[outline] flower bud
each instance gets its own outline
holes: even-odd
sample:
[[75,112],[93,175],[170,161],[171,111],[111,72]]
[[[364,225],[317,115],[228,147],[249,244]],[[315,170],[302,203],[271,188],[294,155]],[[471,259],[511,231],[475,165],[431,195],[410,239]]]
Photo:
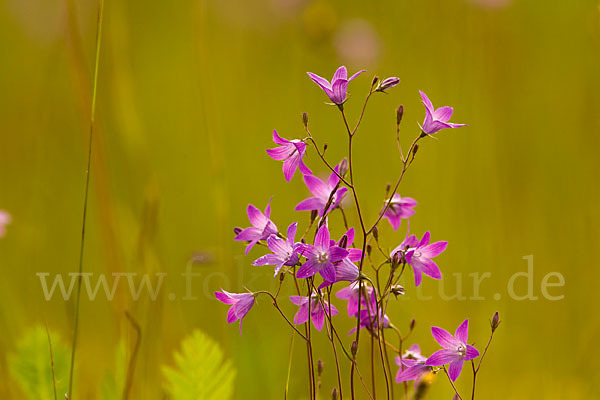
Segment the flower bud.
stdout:
[[397,125],[401,125],[399,124],[401,123],[404,111],[404,108],[402,104],[397,110],[396,115],[397,119]]
[[325,152],[327,150],[328,146],[328,144],[326,143],[324,143],[323,148],[323,152]]
[[501,321],[499,319],[499,313],[497,312],[496,311],[492,318],[491,323],[491,327],[492,333],[496,330],[499,325]]
[[308,124],[308,115],[305,111],[302,115],[302,118],[303,124],[306,128]]
[[419,148],[419,146],[420,145],[416,144],[415,145],[412,152],[413,156],[413,158],[416,154]]
[[368,255],[370,256],[372,251],[372,249],[371,245],[367,245],[366,250]]
[[416,322],[416,320],[414,319],[412,319],[409,326],[409,330],[412,331],[414,329]]
[[377,226],[374,227],[372,232],[375,239],[376,240],[378,240],[379,239],[378,230]]
[[283,282],[285,277],[285,273],[281,272],[283,273],[280,273],[279,277],[279,281],[282,282]]
[[403,286],[399,285],[393,285],[390,292],[396,296],[396,299],[398,295],[404,295],[405,293],[405,289]]
[[239,235],[242,231],[243,229],[239,227],[235,227],[233,230],[233,232],[236,234],[234,235]]
[[372,81],[371,87],[374,87],[378,82],[379,78],[376,76],[375,75]]
[[348,240],[348,238],[346,234],[344,234],[344,235],[341,239],[339,245],[339,247],[343,248],[347,248]]
[[356,341],[353,341],[350,348],[352,356],[355,358],[358,350],[358,345]]
[[323,371],[323,364],[322,360],[318,360],[317,367],[318,376],[322,376],[321,375]]
[[338,397],[338,393],[337,388],[333,388],[332,393],[332,400],[337,400]]
[[340,161],[339,173],[343,178],[348,171],[348,160],[347,158],[343,158],[341,162]]
[[400,83],[400,79],[397,77],[389,77],[382,81],[379,85],[377,89],[378,92],[383,92],[388,89],[392,88]]

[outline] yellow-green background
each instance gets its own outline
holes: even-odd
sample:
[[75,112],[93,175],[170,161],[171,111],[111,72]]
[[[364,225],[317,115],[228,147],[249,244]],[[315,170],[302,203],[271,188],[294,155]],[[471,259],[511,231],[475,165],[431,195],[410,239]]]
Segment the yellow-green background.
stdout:
[[[416,134],[424,113],[417,89],[426,91],[436,106],[453,105],[455,122],[468,123],[470,127],[439,132],[438,140],[425,140],[400,192],[420,201],[410,227],[418,234],[431,229],[433,240],[449,240],[448,250],[437,259],[450,292],[452,273],[464,273],[466,294],[472,286],[466,274],[478,271],[493,273],[480,290],[486,301],[441,301],[435,281],[424,279],[424,290],[433,300],[395,302],[389,316],[401,328],[414,316],[418,324],[413,337],[427,353],[437,350],[428,328],[434,324],[452,330],[465,318],[470,318],[470,340],[482,347],[488,335],[488,319],[499,310],[503,321],[479,378],[480,399],[589,399],[599,397],[597,360],[600,319],[596,310],[599,255],[600,14],[598,1],[514,0],[504,7],[488,7],[468,1],[328,1],[324,0],[106,1],[98,86],[97,117],[84,270],[96,273],[127,272],[168,272],[158,301],[132,301],[124,285],[114,302],[82,300],[76,398],[94,398],[121,336],[131,345],[136,338],[123,314],[128,309],[142,325],[143,340],[133,387],[134,398],[162,398],[160,365],[172,363],[172,352],[186,334],[199,327],[218,340],[237,367],[235,398],[282,399],[290,333],[265,298],[246,317],[242,336],[225,322],[226,307],[210,294],[221,286],[234,291],[274,287],[271,269],[249,267],[261,248],[243,258],[243,244],[233,242],[233,226],[247,226],[246,204],[262,207],[273,196],[273,217],[281,229],[299,218],[302,229],[308,216],[291,210],[308,193],[298,175],[291,183],[284,182],[280,164],[265,155],[274,128],[287,138],[302,137],[301,112],[308,112],[315,137],[329,144],[328,158],[337,163],[347,148],[339,114],[304,73],[311,71],[330,77],[337,66],[346,63],[351,73],[364,67],[369,71],[351,83],[347,112],[353,122],[372,76],[400,76],[402,83],[388,94],[374,97],[356,140],[356,185],[369,222],[377,215],[385,185],[397,176],[399,161],[394,141],[394,108],[403,103],[406,109],[401,134],[406,143]],[[14,220],[0,244],[0,397],[19,399],[19,392],[7,369],[6,357],[26,330],[44,322],[70,344],[74,301],[44,300],[36,272],[65,273],[77,271],[89,120],[97,6],[94,1],[4,0],[0,5],[0,208],[11,212]],[[552,294],[564,294],[564,301],[517,301],[508,299],[505,286],[512,273],[527,270],[524,256],[534,254],[535,294],[540,297],[540,283],[545,273],[557,271],[565,275],[566,287],[550,289]],[[193,267],[203,275],[192,282],[197,301],[181,301],[186,286],[180,275],[189,259],[199,251],[211,262]],[[304,349],[297,342],[290,391],[292,399],[306,396]],[[328,393],[335,381],[330,346],[320,337],[317,356],[326,362],[323,391]],[[404,227],[395,234],[386,223],[381,233],[385,247],[395,246],[404,236]],[[432,389],[430,398],[451,398],[450,386],[441,378]],[[340,50],[348,34],[367,43],[348,54]],[[315,173],[325,172],[311,149],[306,160]],[[466,393],[471,373],[466,369],[457,386]],[[342,314],[337,318],[341,332],[351,329],[351,322]],[[368,346],[360,349],[366,372]],[[285,303],[285,310],[291,317],[296,309]],[[411,294],[412,278],[403,282]]]

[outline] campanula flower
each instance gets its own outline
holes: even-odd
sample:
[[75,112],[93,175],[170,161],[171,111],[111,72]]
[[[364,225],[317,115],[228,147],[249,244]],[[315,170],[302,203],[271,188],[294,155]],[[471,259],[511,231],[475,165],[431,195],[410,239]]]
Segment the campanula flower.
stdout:
[[269,200],[269,204],[266,207],[264,214],[254,206],[250,204],[247,209],[248,218],[253,226],[248,228],[243,229],[240,233],[238,233],[234,240],[239,241],[250,241],[245,251],[246,255],[259,240],[266,240],[270,235],[279,233],[276,226],[270,219],[271,208]]
[[315,237],[314,245],[304,244],[298,249],[307,260],[299,269],[297,273],[297,278],[306,278],[314,275],[318,272],[327,282],[336,282],[336,270],[333,264],[347,257],[349,253],[346,249],[331,244],[329,231],[326,225],[322,225]]
[[467,124],[456,124],[448,122],[453,113],[453,108],[447,106],[434,109],[433,105],[425,93],[421,91],[419,91],[426,109],[426,114],[422,128],[423,132],[427,134],[433,134],[442,129],[449,128],[455,128],[465,126]]
[[[336,208],[347,191],[347,187],[341,187],[336,190],[336,187],[339,181],[339,177],[333,171],[327,182],[324,182],[320,179],[312,175],[304,175],[304,180],[306,185],[313,195],[313,196],[302,201],[296,206],[295,211],[307,211],[318,210],[321,217],[324,213],[326,211],[330,211]],[[326,210],[325,209],[334,190],[336,191],[333,195],[332,200]],[[339,165],[334,168],[335,171],[339,173]]]
[[[380,327],[380,323],[383,328],[388,328],[390,321],[387,315],[383,313],[383,311],[381,308],[377,309],[376,305],[372,304],[367,307],[361,307],[360,314],[360,320],[359,325],[361,329],[366,328],[371,331],[372,330],[376,330]],[[356,332],[356,328],[354,328],[348,333],[351,334]]]
[[0,238],[6,235],[6,226],[12,222],[12,218],[10,214],[4,210],[0,210]]
[[282,161],[283,159],[283,170],[285,179],[289,182],[299,167],[302,174],[312,174],[312,171],[304,164],[303,160],[306,150],[306,143],[296,139],[290,140],[280,137],[274,129],[273,134],[273,141],[280,146],[273,149],[266,150],[269,156],[275,160]]
[[[347,308],[348,316],[355,317],[358,315],[359,282],[353,282],[352,284],[340,290],[336,293],[336,297],[343,300],[347,300]],[[361,295],[361,310],[367,309],[367,307],[371,307],[371,309],[375,309],[375,294],[373,288],[365,283],[363,283],[362,288],[363,292]],[[367,297],[369,300],[369,305],[367,305]]]
[[[418,204],[415,200],[409,197],[402,198],[397,192],[390,200],[390,204],[383,216],[388,219],[394,230],[397,230],[399,227],[402,219],[407,219],[416,213],[413,208]],[[385,204],[387,205],[387,201]]]
[[222,289],[222,292],[215,292],[216,298],[223,303],[231,305],[227,315],[227,322],[232,323],[238,320],[240,321],[239,331],[241,336],[241,324],[243,319],[255,303],[255,295],[251,293],[243,293],[239,294],[235,293],[230,293]]
[[430,259],[440,254],[447,248],[447,241],[441,241],[429,244],[430,238],[430,233],[426,232],[420,241],[413,235],[407,237],[402,244],[395,248],[392,252],[392,257],[400,252],[404,254],[404,257],[407,263],[412,266],[415,279],[415,285],[420,286],[422,279],[422,273],[434,279],[441,279],[441,273],[437,264]]
[[478,350],[474,347],[467,344],[468,338],[468,318],[457,328],[454,336],[443,329],[436,327],[431,328],[433,337],[444,349],[438,351],[433,354],[427,359],[425,364],[429,366],[441,366],[449,363],[448,374],[451,380],[455,381],[461,373],[464,361],[468,361],[479,356]]
[[295,238],[297,227],[297,223],[293,223],[288,228],[286,241],[276,235],[272,234],[267,239],[267,244],[272,253],[263,256],[254,261],[253,265],[257,266],[262,265],[275,265],[275,271],[274,276],[276,276],[284,265],[289,266],[293,266],[298,263],[299,257],[296,251],[299,244],[295,244]]
[[[331,308],[331,316],[338,314],[338,310],[323,299],[324,300],[319,300],[317,295],[312,294],[310,300],[310,318],[315,328],[320,331],[322,330],[325,318],[325,314],[329,314]],[[294,304],[300,307],[294,318],[294,324],[298,325],[307,322],[309,318],[309,298],[305,296],[291,296],[290,301]]]
[[336,282],[343,281],[353,282],[357,280],[359,276],[359,269],[355,263],[361,261],[362,251],[359,249],[349,247],[353,244],[355,233],[354,228],[350,228],[342,237],[338,242],[330,240],[332,246],[338,245],[337,246],[348,249],[348,256],[338,262],[334,263],[334,266],[336,274],[336,281],[334,282],[324,281],[319,287],[319,289],[329,286]]
[[359,71],[348,79],[347,76],[347,70],[345,66],[341,66],[336,71],[331,81],[331,82],[313,73],[307,72],[310,78],[323,89],[332,102],[337,105],[341,105],[346,101],[347,95],[347,89],[348,83],[366,70]]
[[395,380],[397,383],[414,380],[416,386],[422,376],[431,370],[432,367],[425,365],[427,358],[421,354],[419,345],[415,344],[410,347],[402,356],[402,358],[398,356],[395,359],[396,364],[400,367],[396,375]]

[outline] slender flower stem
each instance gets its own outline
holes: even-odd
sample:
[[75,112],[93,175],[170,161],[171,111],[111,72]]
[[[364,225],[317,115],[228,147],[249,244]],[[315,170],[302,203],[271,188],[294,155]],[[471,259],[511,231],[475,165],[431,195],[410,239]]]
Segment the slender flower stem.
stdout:
[[482,361],[485,356],[493,338],[494,332],[493,330],[484,350],[478,362],[477,367],[475,367],[475,363],[472,359],[471,361],[473,372],[472,394],[471,400],[475,400],[475,392],[477,375],[479,371]]
[[140,347],[141,344],[142,334],[141,328],[139,324],[127,310],[125,314],[129,321],[132,325],[136,332],[136,340],[134,350],[130,358],[127,370],[127,376],[123,391],[123,400],[127,400],[129,396],[133,382],[136,362]]
[[288,358],[288,368],[286,382],[284,396],[284,400],[287,400],[288,395],[289,383],[291,371],[293,352],[295,331],[292,331],[292,334],[290,344],[290,349]]
[[331,287],[329,287],[327,291],[328,298],[329,314],[329,318],[328,318],[330,330],[330,337],[335,359],[337,376],[338,382],[338,388],[340,400],[343,400],[343,395],[342,386],[341,375],[338,357],[334,339],[333,326],[331,315]]
[[56,378],[55,375],[54,360],[51,339],[47,323],[45,325],[48,341],[50,358],[50,362],[52,374],[52,379],[54,395],[54,399],[57,400]]
[[449,375],[445,366],[442,367],[446,375],[448,379],[448,380],[452,387],[455,393],[459,400],[462,400],[462,398],[456,388],[453,381],[450,379]]
[[255,294],[265,294],[269,296],[272,300],[273,305],[288,324],[297,333],[305,340],[308,341],[308,338],[299,331],[294,325],[285,315],[279,306],[276,297],[269,292],[267,291],[256,291]]
[[76,299],[74,315],[74,325],[70,364],[68,393],[67,395],[69,400],[73,400],[72,392],[75,358],[78,336],[79,316],[83,263],[85,238],[87,217],[91,162],[92,155],[93,135],[94,130],[98,72],[101,43],[104,5],[104,0],[99,0],[98,15],[96,37],[96,47],[94,68],[93,83],[89,137],[87,166],[86,173],[86,179],[83,210],[82,225],[79,262]]

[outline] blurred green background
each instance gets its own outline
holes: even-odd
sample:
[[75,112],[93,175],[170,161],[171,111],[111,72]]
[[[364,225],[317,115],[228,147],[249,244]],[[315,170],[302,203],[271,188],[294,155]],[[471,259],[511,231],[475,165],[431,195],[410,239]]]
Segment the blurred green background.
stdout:
[[[300,113],[308,112],[312,131],[319,142],[330,144],[326,154],[333,164],[346,154],[346,137],[337,111],[304,73],[309,70],[329,78],[340,64],[369,71],[351,83],[347,113],[354,122],[373,76],[399,76],[403,82],[388,94],[374,96],[356,141],[356,185],[369,222],[377,215],[386,183],[394,180],[400,166],[395,141],[395,108],[403,103],[406,110],[400,135],[407,147],[425,113],[417,91],[424,90],[436,106],[454,106],[453,122],[468,123],[470,127],[439,132],[438,140],[426,139],[399,192],[420,201],[410,227],[418,235],[431,229],[433,240],[449,240],[448,250],[437,259],[445,278],[441,288],[452,294],[457,272],[463,274],[463,294],[472,296],[472,272],[491,272],[479,291],[484,300],[443,300],[437,282],[425,278],[422,291],[433,298],[419,301],[413,294],[412,276],[404,281],[409,298],[394,303],[388,315],[402,329],[414,317],[418,325],[409,343],[418,342],[427,354],[438,349],[428,330],[432,324],[451,330],[470,317],[470,339],[481,349],[487,339],[491,314],[499,310],[503,321],[478,380],[480,399],[599,399],[598,341],[600,318],[595,310],[599,273],[600,10],[598,1],[468,0],[379,2],[310,0],[106,1],[98,86],[97,117],[84,270],[95,274],[119,272],[168,273],[156,302],[144,294],[136,302],[122,283],[114,300],[82,298],[75,398],[96,398],[106,371],[111,371],[118,342],[123,337],[129,355],[137,337],[124,313],[128,310],[141,325],[142,337],[132,388],[132,398],[163,399],[161,365],[170,365],[182,339],[197,327],[220,342],[237,369],[234,398],[282,399],[287,370],[290,333],[265,298],[246,317],[241,338],[236,327],[225,324],[226,307],[211,294],[220,287],[234,291],[275,287],[271,268],[249,267],[262,249],[243,257],[244,244],[233,242],[233,226],[248,226],[245,208],[249,202],[262,209],[273,195],[273,220],[282,228],[298,219],[303,230],[309,215],[291,210],[308,193],[298,174],[290,184],[284,181],[280,165],[265,154],[274,128],[285,138],[303,137]],[[0,397],[22,398],[7,361],[26,331],[45,323],[68,347],[72,336],[74,300],[45,300],[36,272],[67,273],[77,271],[86,160],[97,10],[96,1],[3,0],[0,6],[0,121],[0,207],[14,216],[5,238],[0,240]],[[507,282],[514,273],[527,270],[525,256],[534,255],[534,291],[538,301],[517,301],[507,296]],[[305,353],[297,340],[289,397],[306,398]],[[323,392],[328,394],[336,381],[330,346],[322,334],[315,355],[325,361]],[[559,302],[543,299],[539,286],[548,272],[562,272],[566,286],[550,289],[551,295],[565,295]],[[394,233],[386,222],[380,233],[385,247],[393,248],[404,237],[405,227]],[[181,274],[193,258],[197,277],[192,280],[194,300],[183,300],[187,289]],[[429,398],[451,398],[451,387],[439,378]],[[306,160],[315,173],[326,173],[311,149]],[[471,380],[467,368],[457,384],[466,394]],[[352,328],[344,314],[337,317],[341,333]],[[528,291],[524,278],[515,287],[519,295]],[[368,346],[360,350],[366,371]],[[352,206],[346,206],[352,223],[357,225]],[[283,307],[291,318],[296,309],[287,303]]]

